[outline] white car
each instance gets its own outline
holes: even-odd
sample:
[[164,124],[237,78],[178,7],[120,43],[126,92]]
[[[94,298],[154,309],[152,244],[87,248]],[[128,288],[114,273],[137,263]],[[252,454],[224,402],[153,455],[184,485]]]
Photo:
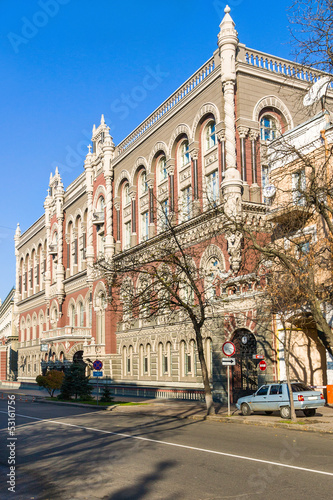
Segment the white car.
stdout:
[[[256,393],[238,399],[236,406],[245,417],[256,411],[263,411],[267,414],[271,414],[275,411],[279,411],[281,418],[289,419],[291,415],[288,386],[286,382],[278,382],[267,384],[260,387]],[[291,384],[295,409],[303,411],[306,417],[314,416],[318,407],[323,407],[326,402],[322,393],[311,388],[300,382],[293,382]]]

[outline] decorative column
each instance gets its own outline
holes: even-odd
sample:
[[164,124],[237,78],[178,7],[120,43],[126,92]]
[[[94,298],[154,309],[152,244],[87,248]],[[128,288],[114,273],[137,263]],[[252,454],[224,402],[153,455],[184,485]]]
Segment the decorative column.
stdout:
[[55,197],[56,205],[56,211],[58,227],[58,249],[57,247],[58,260],[56,273],[57,291],[57,296],[60,308],[60,312],[62,315],[62,305],[65,295],[64,285],[65,273],[65,269],[63,265],[63,227],[64,215],[63,210],[64,194],[64,190],[63,183],[60,181],[56,189]]
[[91,292],[92,292],[92,286],[94,278],[93,275],[94,251],[93,242],[93,171],[92,160],[93,156],[91,152],[91,144],[88,147],[89,152],[86,156],[86,159],[84,165],[86,176],[87,203],[88,212],[87,213],[87,249],[86,253],[87,269],[87,283]]
[[149,206],[149,211],[148,232],[148,237],[150,238],[156,235],[155,227],[155,223],[154,204],[154,174],[150,172],[147,177],[148,192]]
[[104,158],[104,166],[106,186],[106,225],[105,248],[105,255],[110,258],[114,255],[115,249],[115,244],[113,234],[113,210],[112,197],[113,171],[112,162],[113,154],[115,147],[112,138],[107,130],[107,135],[105,136],[103,148]]
[[50,295],[51,273],[49,247],[51,243],[50,232],[51,225],[50,222],[50,207],[52,200],[49,193],[45,200],[44,206],[45,212],[45,217],[46,239],[46,259],[45,282],[45,300],[48,305],[47,310],[49,307]]
[[221,67],[221,75],[224,97],[225,131],[225,145],[226,167],[225,175],[222,184],[222,189],[224,200],[224,208],[226,215],[232,218],[241,216],[241,203],[242,181],[239,173],[237,169],[236,158],[235,110],[234,94],[235,90],[236,74],[235,64],[238,41],[237,32],[234,28],[235,24],[229,14],[230,8],[227,6],[224,11],[225,15],[220,25],[220,32],[218,36],[218,43],[220,51]]
[[131,241],[130,243],[131,247],[137,245],[137,226],[136,211],[137,213],[136,206],[136,195],[137,190],[135,186],[131,186],[129,190],[129,194],[131,199]]
[[240,139],[241,159],[241,176],[243,183],[243,198],[245,201],[249,201],[249,186],[247,181],[246,164],[246,138],[248,134],[249,130],[249,128],[240,126],[242,127],[238,127],[238,131]]
[[170,218],[170,221],[174,214],[175,208],[174,187],[174,176],[175,166],[174,159],[171,159],[167,160],[167,170],[169,178],[169,212],[170,210],[169,216],[169,220]]
[[117,226],[116,239],[115,252],[117,253],[121,252],[121,233],[120,220],[121,222],[120,213],[120,197],[116,197],[114,200],[114,206],[116,210],[116,228]]
[[219,172],[221,180],[220,185],[220,199],[223,201],[222,183],[225,177],[226,165],[226,158],[225,137],[225,129],[221,129],[217,134],[217,138],[220,145],[219,151],[220,157],[219,163],[221,166],[221,171]]
[[257,182],[257,141],[259,137],[259,131],[251,128],[249,136],[251,143],[251,153],[252,175],[252,184],[250,187],[250,198],[252,202],[261,203],[260,188]]
[[198,162],[199,152],[199,145],[198,141],[193,141],[189,146],[189,151],[192,163],[192,189],[193,193],[192,212],[193,216],[199,215],[200,211],[200,207],[199,184]]
[[20,242],[21,236],[21,232],[19,222],[16,229],[14,238],[15,244],[16,269],[16,276],[15,297],[14,302],[15,304],[20,301],[22,297],[20,297],[20,288],[21,290],[21,294],[23,294],[23,281],[22,283],[23,278],[20,274],[20,268],[19,249],[18,249]]

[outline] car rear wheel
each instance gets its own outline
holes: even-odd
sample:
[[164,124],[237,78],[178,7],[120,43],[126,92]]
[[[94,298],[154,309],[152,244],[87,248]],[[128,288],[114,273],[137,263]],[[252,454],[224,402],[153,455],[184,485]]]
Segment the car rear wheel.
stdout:
[[265,411],[266,416],[267,415],[269,415],[273,414],[273,411]]
[[289,406],[284,406],[280,408],[280,414],[281,418],[288,419],[291,417],[291,411]]
[[310,417],[315,416],[316,410],[317,409],[304,409],[303,411],[305,416],[308,417]]
[[251,414],[251,410],[248,404],[247,403],[243,403],[241,406],[241,411],[243,415],[243,416],[247,416]]

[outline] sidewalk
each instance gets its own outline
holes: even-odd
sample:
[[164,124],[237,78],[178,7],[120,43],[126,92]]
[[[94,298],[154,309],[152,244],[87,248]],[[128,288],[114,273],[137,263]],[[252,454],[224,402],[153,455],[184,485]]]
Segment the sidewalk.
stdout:
[[[100,410],[112,411],[113,414],[127,414],[151,416],[163,418],[184,418],[213,421],[227,423],[232,423],[280,428],[287,428],[295,430],[333,434],[333,406],[329,405],[322,408],[318,409],[315,417],[306,418],[302,412],[297,412],[297,423],[291,423],[281,419],[278,413],[268,416],[263,413],[259,413],[253,414],[247,417],[242,416],[235,406],[231,405],[231,415],[228,417],[228,410],[226,405],[216,404],[215,407],[216,414],[211,416],[206,416],[205,405],[204,403],[190,401],[174,400],[150,399],[140,398],[114,397],[113,402],[121,401],[143,403],[145,405],[129,406],[121,406],[113,405],[106,407],[99,407]],[[49,395],[45,389],[14,389],[0,388],[0,399],[5,399],[8,394],[14,394],[24,402],[46,402],[56,404],[62,404],[45,400]],[[92,408],[98,408],[88,405],[80,404],[80,406]],[[76,403],[62,403],[66,405],[76,405]]]

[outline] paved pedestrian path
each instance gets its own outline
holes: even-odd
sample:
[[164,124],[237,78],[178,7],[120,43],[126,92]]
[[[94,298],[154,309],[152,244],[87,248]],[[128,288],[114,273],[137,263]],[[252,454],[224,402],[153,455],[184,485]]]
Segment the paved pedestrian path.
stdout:
[[[297,423],[293,423],[281,419],[278,413],[268,416],[263,413],[258,413],[243,417],[233,404],[228,415],[227,405],[215,404],[215,414],[210,416],[206,416],[205,404],[198,402],[189,401],[118,397],[114,397],[114,405],[99,408],[110,411],[114,414],[127,414],[153,416],[163,418],[184,418],[232,423],[270,427],[282,427],[297,430],[333,434],[333,406],[329,405],[319,409],[314,417],[309,418],[305,418],[303,412],[297,412]],[[15,389],[0,388],[0,399],[6,399],[8,394],[15,394],[22,403],[27,402],[51,402],[45,399],[50,395],[44,388]],[[125,406],[117,405],[118,401],[123,401],[141,403],[146,403],[141,405]],[[64,403],[73,405],[76,403]]]

